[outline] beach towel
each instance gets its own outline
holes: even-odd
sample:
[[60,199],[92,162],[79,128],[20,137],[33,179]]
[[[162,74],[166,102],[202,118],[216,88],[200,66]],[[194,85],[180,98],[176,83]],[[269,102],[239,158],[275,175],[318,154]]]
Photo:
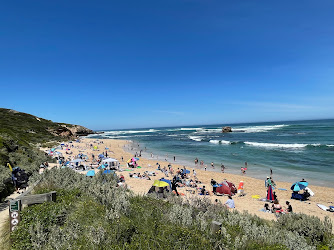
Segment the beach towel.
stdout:
[[273,192],[272,191],[272,187],[270,184],[268,187],[267,193],[267,197],[266,197],[268,201],[273,201],[274,199]]

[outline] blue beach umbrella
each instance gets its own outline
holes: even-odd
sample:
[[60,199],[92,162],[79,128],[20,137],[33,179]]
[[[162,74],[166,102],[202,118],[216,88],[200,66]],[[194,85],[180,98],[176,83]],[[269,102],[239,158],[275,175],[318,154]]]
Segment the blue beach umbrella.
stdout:
[[298,191],[305,189],[308,185],[308,182],[296,182],[291,186],[291,190],[299,192]]
[[160,181],[163,181],[169,184],[171,189],[171,181],[167,179],[161,178]]
[[94,176],[95,176],[95,171],[93,170],[89,170],[86,175],[87,176],[91,177]]
[[105,170],[104,169],[103,174],[109,174],[113,171],[109,170]]
[[101,154],[97,157],[102,158],[106,157],[102,154]]

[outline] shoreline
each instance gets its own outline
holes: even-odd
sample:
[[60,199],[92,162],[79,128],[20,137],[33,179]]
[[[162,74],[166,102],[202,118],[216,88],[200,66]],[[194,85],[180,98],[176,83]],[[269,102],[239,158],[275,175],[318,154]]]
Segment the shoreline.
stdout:
[[[266,202],[260,201],[251,197],[258,194],[263,199],[266,195],[266,189],[264,185],[264,180],[257,179],[252,177],[232,174],[228,173],[221,173],[196,169],[198,179],[203,182],[198,187],[206,186],[206,189],[212,191],[210,180],[214,179],[219,183],[225,179],[233,183],[238,187],[240,180],[244,181],[244,188],[245,196],[234,195],[234,199],[236,208],[239,212],[247,212],[268,220],[275,220],[276,218],[274,214],[267,213],[260,211]],[[328,206],[334,204],[334,188],[324,187],[313,185],[309,182],[309,186],[316,195],[309,200],[302,202],[298,200],[291,200],[291,190],[290,192],[291,183],[279,181],[275,181],[278,188],[283,188],[288,190],[286,191],[275,189],[280,204],[284,207],[286,201],[290,201],[295,213],[303,213],[309,215],[314,215],[323,220],[327,215],[331,220],[334,225],[334,214],[330,212],[322,210],[316,205],[319,203]],[[129,171],[117,172],[118,175],[123,174],[127,185],[135,194],[144,195],[148,192],[154,181],[166,176],[162,172],[157,170],[155,165],[158,161],[162,168],[169,163],[163,159],[148,159],[141,157],[138,163],[142,167]],[[127,169],[126,165],[126,161],[134,155],[130,152],[125,151],[131,141],[112,139],[102,139],[82,138],[80,143],[74,143],[78,148],[73,149],[73,156],[84,150],[90,158],[92,153],[97,155],[105,151],[104,147],[108,147],[108,156],[119,160],[122,169]],[[136,178],[130,178],[128,173],[143,173],[146,171],[154,171],[157,176],[151,176],[151,180],[140,179]],[[213,202],[216,199],[222,203],[226,202],[228,196],[219,196],[214,195],[210,196],[205,196]],[[94,151],[86,147],[87,143],[92,143],[95,141],[105,142],[99,145],[99,149]],[[194,188],[178,188],[178,192],[183,194],[187,197],[197,195],[197,191],[193,194],[187,190]],[[179,168],[183,168],[183,165],[171,163],[175,172]],[[186,167],[192,173],[193,167]],[[125,161],[120,161],[122,156]],[[166,179],[172,179],[170,175]],[[65,158],[68,155],[64,154]],[[193,178],[191,173],[190,177]]]
[[[253,164],[248,162],[248,168],[245,175],[241,175],[240,167],[244,167],[243,163],[238,164],[229,162],[224,162],[225,167],[226,165],[225,173],[239,176],[247,176],[259,180],[263,180],[270,175],[270,166],[267,170],[268,172],[266,175],[263,170],[256,167],[260,164]],[[310,172],[304,172],[300,170],[296,173],[294,173],[294,177],[289,173],[284,170],[280,170],[286,172],[286,175],[276,173],[275,168],[274,170],[275,180],[281,182],[293,183],[297,181],[304,178],[311,181],[308,182],[313,184],[313,186],[326,187],[334,189],[334,182],[329,183],[326,181],[321,182],[319,179],[314,179],[310,176]],[[200,166],[200,164],[196,165],[189,159],[184,159],[189,157],[186,157],[180,160],[177,160],[183,155],[179,155],[176,161],[170,160],[170,162],[175,164],[182,165],[199,170],[204,170],[204,166]],[[167,152],[163,152],[152,148],[146,151],[154,151],[159,153],[154,155],[152,159],[149,152],[143,151],[143,157],[149,160],[154,160],[164,161]],[[215,169],[212,169],[208,163],[207,165],[207,170],[216,173],[221,173],[221,169],[220,165],[215,165]],[[145,144],[139,141],[129,140],[124,140],[130,142],[128,143],[134,145],[141,144]],[[126,151],[133,154],[137,151],[134,149]],[[122,139],[111,139],[112,140],[118,140],[123,141]],[[99,140],[105,140],[104,139],[97,139]],[[107,138],[106,138],[106,140],[111,140]],[[172,158],[171,154],[169,158]],[[158,158],[154,157],[158,155]],[[264,167],[264,165],[261,166]]]

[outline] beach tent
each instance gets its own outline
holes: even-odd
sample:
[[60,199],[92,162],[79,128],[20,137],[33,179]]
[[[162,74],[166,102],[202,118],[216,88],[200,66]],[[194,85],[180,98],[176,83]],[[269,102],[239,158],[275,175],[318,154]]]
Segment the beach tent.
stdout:
[[113,158],[107,158],[102,161],[104,163],[117,162],[118,162],[118,160]]
[[216,192],[220,194],[235,195],[237,192],[237,190],[234,184],[230,182],[226,181],[224,181],[218,185],[220,186],[216,188]]
[[107,167],[107,165],[105,164],[103,164],[99,166],[98,169],[103,169]]
[[95,176],[95,171],[93,170],[89,170],[86,175],[87,176],[91,177]]
[[267,191],[267,198],[266,196],[267,200],[268,201],[273,201],[274,199],[272,188],[271,184],[270,186],[269,184]]
[[117,167],[119,162],[118,161],[117,159],[111,158],[105,158],[107,159],[103,159],[102,162],[103,164],[109,166],[111,168],[115,168]]

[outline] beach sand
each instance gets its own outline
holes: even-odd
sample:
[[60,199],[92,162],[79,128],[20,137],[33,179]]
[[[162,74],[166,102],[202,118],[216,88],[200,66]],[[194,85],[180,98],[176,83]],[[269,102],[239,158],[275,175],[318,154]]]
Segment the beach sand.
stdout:
[[[264,180],[257,179],[240,174],[240,175],[225,173],[219,173],[211,171],[206,171],[186,165],[186,169],[191,171],[190,177],[193,178],[191,170],[195,169],[198,178],[202,183],[198,187],[206,186],[206,189],[212,191],[210,183],[211,179],[215,180],[219,183],[225,179],[235,184],[237,189],[240,181],[244,181],[244,191],[245,195],[240,197],[236,194],[233,198],[235,202],[236,209],[241,212],[246,211],[251,214],[254,214],[262,218],[270,220],[276,219],[274,214],[267,213],[260,211],[263,207],[265,203],[251,197],[255,195],[259,195],[261,199],[266,197],[266,190]],[[314,186],[309,182],[309,188],[316,194],[307,201],[299,201],[291,199],[291,192],[290,188],[292,183],[277,181],[275,190],[280,204],[285,207],[285,201],[290,201],[295,213],[301,213],[316,216],[322,219],[327,215],[331,220],[334,225],[334,213],[322,210],[317,206],[317,202],[327,206],[334,205],[334,188]],[[106,151],[107,146],[108,156],[119,160],[121,164],[121,169],[127,169],[126,165],[126,161],[134,156],[132,153],[124,151],[129,148],[130,142],[125,140],[103,139],[97,140],[95,139],[83,138],[80,143],[72,143],[75,147],[70,149],[73,153],[70,157],[77,155],[79,153],[83,153],[88,155],[90,160],[93,153],[96,157],[100,154]],[[123,174],[128,187],[135,193],[141,195],[145,195],[153,184],[153,181],[166,176],[162,172],[157,170],[157,162],[163,167],[168,165],[169,161],[153,159],[146,159],[141,157],[137,164],[143,168],[131,171],[117,172],[118,175]],[[130,178],[128,173],[142,173],[146,171],[154,171],[157,176],[151,176],[151,180],[140,179],[136,178]],[[224,203],[228,200],[227,196],[218,196],[212,195],[207,197],[213,201],[217,199]],[[186,196],[197,195],[199,194],[192,194],[185,190],[191,190],[191,188],[178,188],[178,193],[184,193]],[[179,168],[183,168],[183,166],[174,163],[170,156],[170,162],[175,172]],[[92,144],[98,146],[98,150],[94,151],[85,145]],[[65,154],[65,150],[57,150],[63,152],[63,157],[69,157]],[[103,141],[103,144],[98,144],[94,141]],[[288,191],[279,190],[276,188],[282,188]],[[248,168],[247,172],[251,172],[252,168]],[[165,177],[171,180],[173,176]],[[122,156],[125,161],[120,161]],[[90,162],[85,164],[89,166]],[[212,167],[208,166],[208,170]],[[275,181],[275,174],[273,178]]]

